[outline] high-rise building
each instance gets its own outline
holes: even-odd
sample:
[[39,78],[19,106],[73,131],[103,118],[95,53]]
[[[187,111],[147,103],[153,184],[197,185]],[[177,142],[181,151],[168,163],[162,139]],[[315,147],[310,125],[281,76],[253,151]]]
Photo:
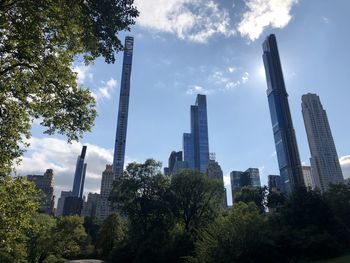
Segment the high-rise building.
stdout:
[[282,192],[290,192],[293,185],[304,185],[300,159],[298,149],[295,133],[293,126],[288,99],[288,95],[286,91],[279,54],[275,35],[272,34],[267,37],[263,44],[263,58],[265,69],[267,84],[267,93],[272,125],[275,144],[279,167],[282,184]]
[[56,216],[62,216],[63,214],[63,212],[65,200],[66,197],[73,196],[73,195],[72,191],[61,191],[61,195],[59,199],[58,200],[56,214]]
[[302,166],[303,177],[304,183],[307,188],[309,188],[313,189],[314,187],[313,179],[312,178],[312,171],[311,166]]
[[[224,181],[223,172],[220,165],[219,164],[215,159],[215,155],[211,154],[210,157],[206,172],[208,178],[222,182],[224,186]],[[227,201],[226,188],[225,190],[225,194],[223,202],[223,207],[226,208],[227,206]]]
[[189,168],[196,169],[204,173],[206,171],[209,160],[209,149],[208,132],[207,109],[207,104],[205,95],[198,94],[197,96],[195,105],[191,105],[191,133],[184,133],[183,138],[183,144],[184,160],[188,163]]
[[133,46],[134,38],[129,36],[125,38],[124,52],[122,72],[120,93],[117,126],[116,136],[115,143],[113,165],[114,177],[121,176],[123,175],[124,163],[125,158],[126,138],[127,133],[128,113],[129,106],[130,86],[131,71],[132,67]]
[[318,188],[322,191],[326,191],[331,183],[343,183],[344,180],[331,130],[329,124],[326,111],[323,108],[318,95],[309,93],[302,96],[302,110],[311,156],[310,158],[312,175],[316,188]]
[[53,170],[51,169],[47,169],[44,175],[27,175],[27,180],[30,181],[34,182],[36,189],[40,190],[43,194],[43,195],[40,199],[40,210],[45,213],[48,214],[53,215],[54,213],[54,179]]
[[257,168],[248,168],[245,172],[239,171],[232,171],[230,174],[231,183],[232,199],[233,199],[236,193],[241,191],[242,187],[261,187],[259,169]]
[[96,193],[89,193],[88,196],[87,201],[83,203],[83,207],[80,215],[83,217],[95,217],[96,215],[96,209],[100,194]]
[[80,215],[83,206],[83,202],[84,202],[83,198],[75,196],[67,196],[65,199],[63,207],[63,216],[67,216]]
[[268,175],[268,186],[271,191],[280,192],[281,190],[281,177],[278,175]]
[[74,177],[73,188],[72,192],[74,196],[82,198],[83,194],[85,178],[87,165],[85,162],[85,158],[86,154],[87,146],[83,146],[82,150],[81,155],[78,156],[76,164],[76,168]]
[[188,168],[188,164],[187,163],[183,161],[182,155],[182,151],[176,152],[177,151],[173,151],[170,155],[168,161],[168,167],[165,167],[164,170],[164,174],[167,175],[172,175],[177,173],[179,171]]
[[98,199],[96,209],[96,217],[102,220],[106,218],[113,212],[113,207],[112,209],[111,203],[108,199],[112,190],[114,178],[113,167],[112,165],[106,165],[106,169],[103,171],[102,176],[100,193],[100,197]]

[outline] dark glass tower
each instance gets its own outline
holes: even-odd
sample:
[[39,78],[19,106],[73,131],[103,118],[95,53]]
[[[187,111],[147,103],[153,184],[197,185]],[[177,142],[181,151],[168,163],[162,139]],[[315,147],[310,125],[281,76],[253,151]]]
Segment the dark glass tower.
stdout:
[[129,107],[130,85],[130,81],[132,64],[133,48],[133,44],[134,40],[133,37],[127,36],[125,39],[124,52],[122,73],[120,94],[118,115],[116,136],[115,143],[113,165],[113,169],[114,177],[121,176],[123,175],[123,170],[125,157],[126,137],[127,132],[128,112]]
[[75,173],[72,193],[73,191],[73,196],[76,197],[82,198],[84,186],[86,171],[87,164],[85,162],[84,164],[86,154],[87,146],[83,146],[82,150],[81,155],[79,155],[77,160]]
[[208,133],[207,110],[206,96],[198,94],[195,105],[191,105],[191,133],[184,133],[183,138],[183,143],[184,159],[188,164],[189,168],[196,169],[204,173],[207,168],[209,160],[209,150]]
[[282,191],[289,193],[292,185],[304,185],[300,159],[298,149],[295,133],[293,125],[288,100],[288,95],[286,91],[279,54],[275,35],[272,34],[267,37],[263,44],[263,58],[265,69],[267,84],[267,93],[271,118],[275,144],[279,167],[282,184]]

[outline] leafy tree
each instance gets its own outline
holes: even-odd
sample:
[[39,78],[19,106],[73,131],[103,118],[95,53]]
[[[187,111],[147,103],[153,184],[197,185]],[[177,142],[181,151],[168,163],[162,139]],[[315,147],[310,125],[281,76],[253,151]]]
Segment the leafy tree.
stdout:
[[270,212],[276,211],[277,213],[282,206],[283,206],[286,201],[286,197],[283,192],[276,191],[269,189],[267,196],[267,204],[266,204],[269,209]]
[[121,242],[125,239],[126,235],[126,224],[124,220],[117,214],[113,213],[104,220],[99,233],[98,232],[98,237],[96,247],[102,257],[106,258],[112,250],[114,248]]
[[93,62],[98,56],[103,56],[107,63],[115,63],[115,52],[121,51],[123,47],[118,37],[118,31],[129,30],[129,26],[134,24],[134,18],[138,16],[138,12],[133,5],[133,0],[79,0],[75,1],[65,0],[60,1],[50,0],[46,1],[28,0],[2,0],[0,4],[0,174],[6,174],[10,171],[13,160],[21,156],[23,152],[23,146],[27,146],[25,138],[30,137],[30,129],[33,119],[40,119],[43,126],[48,129],[44,133],[51,134],[57,132],[67,136],[69,140],[75,140],[82,136],[83,132],[90,130],[96,115],[94,99],[88,90],[77,86],[76,75],[72,70],[72,63],[77,56],[81,57],[86,64]]
[[331,185],[327,192],[324,195],[326,200],[335,216],[339,218],[343,223],[347,225],[348,228],[350,228],[350,186],[343,184],[334,184],[336,185]]
[[235,262],[244,263],[267,262],[284,262],[283,258],[278,255],[275,251],[273,242],[268,234],[268,225],[267,221],[253,202],[248,203],[238,202],[233,205],[226,217],[220,217],[212,224],[200,232],[200,237],[195,246],[195,257],[188,257],[188,262],[215,263]]
[[84,219],[84,223],[83,225],[87,234],[91,237],[91,240],[93,244],[96,244],[98,234],[100,230],[102,222],[98,219],[94,217],[85,217]]
[[60,217],[57,219],[57,223],[55,228],[53,232],[53,240],[52,255],[60,255],[66,258],[72,258],[82,255],[87,245],[88,235],[87,235],[83,226],[83,218],[76,216],[69,216],[65,217]]
[[[38,208],[38,199],[37,192],[33,183],[19,177],[14,178],[8,177],[0,178],[0,250],[4,253],[12,253],[14,249],[18,248],[19,244],[24,243],[24,232],[31,228],[31,218]],[[0,255],[0,257],[0,263],[2,260]]]
[[196,171],[189,170],[185,170],[172,177],[170,189],[171,189],[173,196],[172,204],[173,210],[180,223],[183,225],[186,232],[196,231],[201,227],[211,223],[219,213],[220,209],[225,194],[223,183],[216,180],[209,179],[206,175]]
[[46,214],[41,214],[37,213],[31,218],[30,222],[31,228],[26,232],[27,240],[26,245],[28,252],[28,258],[29,262],[34,263],[41,262],[48,257],[54,245],[52,235],[53,237],[53,231],[56,225],[56,219]]
[[127,241],[113,252],[113,258],[118,262],[162,262],[162,249],[169,236],[169,232],[173,225],[173,217],[169,203],[170,193],[169,189],[170,183],[169,179],[160,172],[161,164],[151,159],[142,164],[132,163],[127,166],[124,176],[116,179],[114,185],[111,195],[111,199],[122,214],[128,218],[129,224]]
[[254,202],[261,212],[264,212],[267,205],[266,199],[267,193],[267,188],[266,186],[262,187],[257,187],[245,186],[247,187],[242,187],[241,191],[235,194],[233,202],[243,202],[245,203]]

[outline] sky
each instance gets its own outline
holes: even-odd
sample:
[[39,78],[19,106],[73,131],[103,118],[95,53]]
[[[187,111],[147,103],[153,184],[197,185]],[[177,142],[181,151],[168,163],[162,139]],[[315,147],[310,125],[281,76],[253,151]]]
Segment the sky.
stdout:
[[[214,152],[223,171],[229,205],[231,201],[229,173],[234,170],[245,170],[250,167],[259,168],[262,184],[267,184],[267,175],[279,173],[266,92],[266,83],[262,59],[262,43],[267,35],[274,33],[277,38],[287,91],[301,159],[304,165],[308,165],[310,156],[301,110],[301,96],[309,92],[318,94],[327,113],[345,179],[350,177],[350,142],[349,137],[350,89],[349,85],[350,37],[348,33],[350,1],[346,0],[166,0],[134,0],[140,15],[130,32],[121,32],[119,37],[124,40],[125,35],[135,36],[126,152],[126,162],[143,162],[150,157],[159,160],[166,166],[170,152],[182,150],[182,133],[190,131],[190,105],[194,104],[197,93],[207,94],[207,103],[210,152]],[[122,56],[120,52],[115,64],[106,64],[103,59],[97,59],[93,65],[85,66],[79,58],[72,66],[78,77],[78,83],[91,90],[97,102],[98,117],[91,132],[85,134],[82,140],[68,144],[65,137],[44,135],[38,120],[33,122],[31,143],[17,170],[19,175],[42,174],[49,168],[54,169],[56,202],[61,190],[71,190],[77,157],[80,153],[82,145],[87,145],[87,173],[84,193],[99,192],[102,172],[107,164],[111,164],[114,147],[120,87]]]

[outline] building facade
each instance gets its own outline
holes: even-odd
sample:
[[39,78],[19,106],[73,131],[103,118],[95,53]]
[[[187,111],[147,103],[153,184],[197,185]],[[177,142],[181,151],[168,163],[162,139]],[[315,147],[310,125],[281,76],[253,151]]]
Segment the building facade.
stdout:
[[81,198],[82,198],[83,194],[85,180],[87,165],[85,162],[85,158],[86,154],[87,146],[83,146],[82,150],[81,155],[78,156],[76,164],[76,168],[74,177],[73,186],[73,191],[72,189],[73,196],[75,196]]
[[183,142],[184,162],[185,160],[190,168],[195,169],[201,172],[205,173],[208,165],[209,159],[209,145],[208,132],[207,109],[207,104],[205,95],[198,94],[197,96],[195,105],[191,105],[191,133],[184,133],[183,138]]
[[312,171],[312,175],[316,188],[320,189],[322,192],[327,190],[330,184],[343,183],[344,180],[332,134],[328,120],[327,114],[322,105],[318,95],[310,93],[302,96],[302,112],[307,135],[311,156],[310,160]]
[[278,175],[268,175],[268,186],[271,191],[280,192],[281,190],[281,177]]
[[[176,174],[180,169],[181,171],[181,167],[183,167],[183,158],[182,151],[177,151],[179,152],[173,151],[172,151],[169,157],[168,162],[168,167],[165,167],[164,170],[164,174],[167,175],[171,175]],[[188,164],[184,165],[187,166],[187,165]]]
[[257,168],[249,168],[245,171],[232,171],[230,174],[231,183],[232,199],[233,200],[236,193],[241,191],[242,187],[261,187],[259,169]]
[[288,99],[288,95],[286,91],[282,70],[277,44],[276,37],[272,34],[267,37],[263,44],[263,58],[267,83],[267,93],[271,119],[274,138],[280,173],[282,184],[282,191],[289,193],[293,185],[304,185],[298,148],[290,111]]
[[96,193],[89,193],[88,196],[87,201],[83,203],[83,207],[81,212],[81,216],[84,217],[95,217],[96,215],[96,209],[98,201],[100,197],[100,194]]
[[124,51],[123,62],[120,93],[117,126],[114,152],[113,167],[114,175],[115,177],[123,175],[124,163],[125,159],[126,137],[127,133],[128,113],[129,108],[130,86],[131,72],[132,66],[133,48],[134,38],[129,36],[125,37]]
[[[223,187],[224,185],[224,181],[223,172],[220,165],[219,164],[215,159],[216,158],[210,158],[209,161],[207,168],[206,173],[208,177],[209,178],[213,180],[217,180],[223,183]],[[225,194],[223,202],[223,207],[226,208],[227,206],[227,198],[226,189],[224,186],[225,192]]]
[[312,171],[311,166],[302,166],[303,178],[305,186],[308,188],[314,189],[314,185],[312,177]]
[[112,165],[106,165],[106,169],[103,171],[102,176],[100,193],[100,197],[98,199],[96,207],[96,217],[103,220],[104,219],[108,217],[113,211],[110,201],[108,199],[110,195],[113,185],[114,178],[113,167]]
[[66,197],[73,196],[73,192],[71,191],[61,191],[61,195],[59,199],[58,200],[56,214],[56,216],[62,216],[63,214],[63,212],[65,200]]
[[40,199],[40,211],[41,211],[47,214],[52,215],[54,214],[54,179],[53,170],[48,168],[44,174],[45,175],[27,175],[27,180],[33,182],[35,185],[36,189],[40,190],[43,194]]

